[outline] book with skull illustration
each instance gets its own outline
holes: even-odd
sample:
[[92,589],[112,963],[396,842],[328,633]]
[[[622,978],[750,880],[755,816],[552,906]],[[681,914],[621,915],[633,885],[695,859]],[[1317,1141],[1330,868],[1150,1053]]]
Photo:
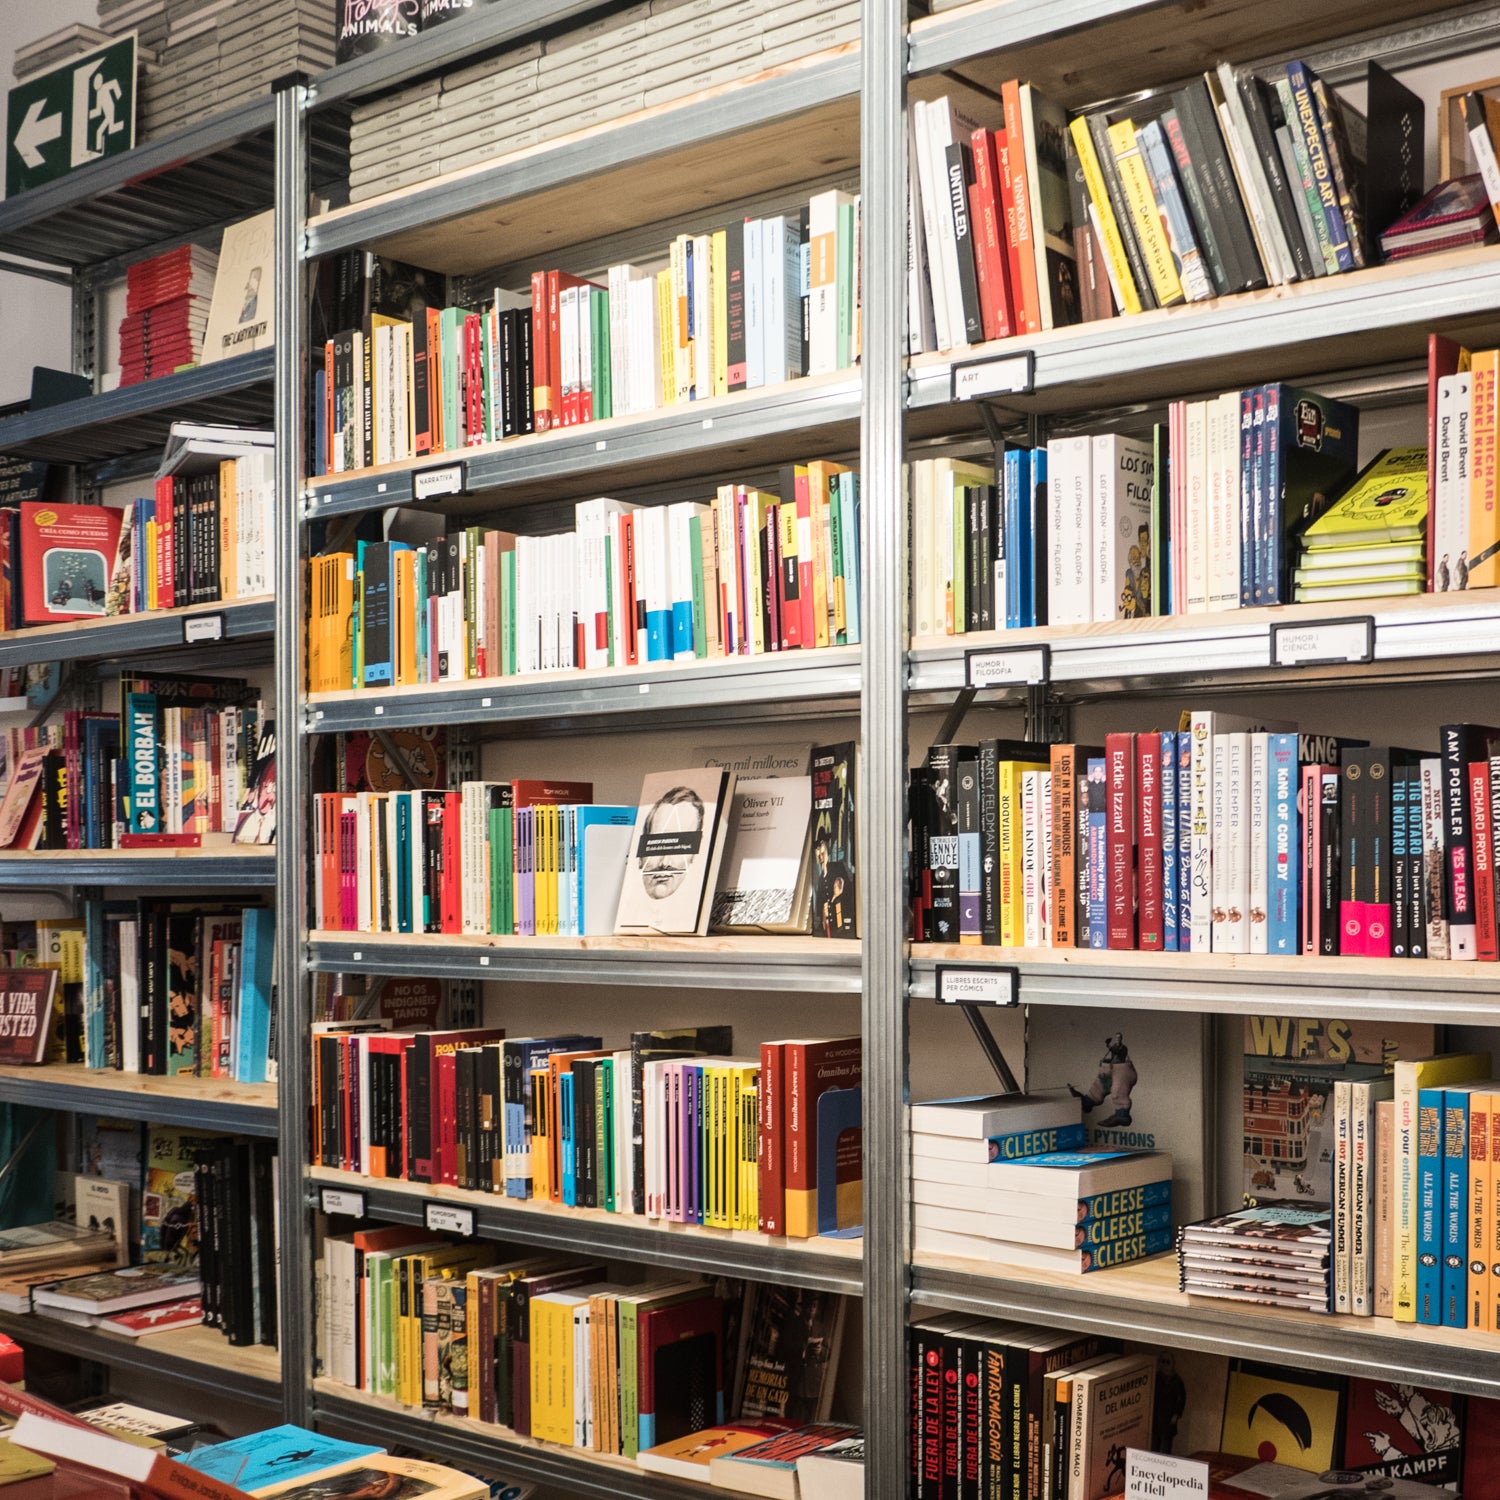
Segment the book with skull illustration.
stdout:
[[1026,1084],[1029,1093],[1055,1089],[1070,1093],[1081,1102],[1088,1148],[1113,1151],[1165,1151],[1173,1161],[1172,1205],[1175,1222],[1192,1222],[1216,1207],[1214,1189],[1213,1111],[1204,1105],[1213,1095],[1211,1034],[1208,1019],[1134,1009],[1117,1019],[1093,1009],[1049,1009],[1044,1017],[1033,1019],[1029,1037]]
[[706,935],[736,782],[734,773],[716,768],[695,769],[649,773],[644,779],[615,926],[617,934]]

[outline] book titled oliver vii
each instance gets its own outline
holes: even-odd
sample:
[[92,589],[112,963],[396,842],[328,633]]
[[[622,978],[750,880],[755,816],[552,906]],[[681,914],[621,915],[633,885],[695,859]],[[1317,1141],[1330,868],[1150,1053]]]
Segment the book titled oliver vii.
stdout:
[[0,1064],[41,1064],[45,1059],[54,998],[59,975],[57,970],[25,969],[0,969]]

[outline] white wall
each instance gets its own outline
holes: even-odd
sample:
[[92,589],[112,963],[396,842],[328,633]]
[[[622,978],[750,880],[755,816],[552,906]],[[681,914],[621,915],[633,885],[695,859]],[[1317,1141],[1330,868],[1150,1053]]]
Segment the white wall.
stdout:
[[[39,364],[65,369],[71,366],[70,298],[67,289],[28,276],[0,273],[0,334],[7,357],[0,361],[0,405],[29,397],[32,366]],[[94,0],[0,0],[0,84],[9,89],[13,56],[16,46],[71,23],[93,24],[96,20]]]

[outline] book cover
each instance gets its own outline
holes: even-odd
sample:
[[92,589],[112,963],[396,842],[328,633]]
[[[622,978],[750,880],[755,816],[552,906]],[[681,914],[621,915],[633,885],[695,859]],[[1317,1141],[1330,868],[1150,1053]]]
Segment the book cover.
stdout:
[[857,748],[852,742],[814,748],[811,755],[812,935],[851,939],[858,936],[857,919],[858,907],[856,838]]
[[736,781],[732,773],[696,768],[674,772],[654,772],[645,776],[636,823],[631,860],[621,893],[615,931],[622,933],[698,934],[706,931],[717,867],[725,844],[724,829]]
[[387,1500],[402,1500],[420,1496],[424,1500],[491,1500],[491,1483],[436,1463],[377,1452],[303,1479],[258,1490],[258,1495],[276,1500],[333,1500],[337,1497],[375,1495]]
[[249,1491],[296,1480],[380,1453],[380,1448],[342,1441],[291,1424],[190,1451],[182,1461],[191,1468]]
[[743,1387],[738,1416],[744,1420],[799,1424],[826,1421],[831,1410],[847,1305],[843,1295],[804,1288],[752,1283],[747,1286],[741,1362]]
[[858,1089],[862,1074],[862,1047],[859,1037],[836,1040],[797,1040],[784,1043],[787,1111],[784,1127],[786,1232],[790,1237],[809,1238],[817,1233],[819,1165],[818,1150],[818,1104],[824,1094],[835,1089]]
[[808,777],[776,777],[736,781],[720,887],[713,899],[711,930],[807,933],[810,909],[807,846],[811,834],[812,780]]
[[1228,1454],[1284,1464],[1318,1475],[1339,1463],[1339,1443],[1345,1413],[1345,1385],[1344,1378],[1282,1369],[1236,1360],[1231,1364],[1225,1402],[1221,1448]]
[[204,337],[200,363],[204,364],[270,347],[274,341],[273,292],[275,278],[274,213],[269,211],[225,227]]
[[1361,1473],[1451,1489],[1464,1477],[1465,1399],[1452,1393],[1392,1381],[1372,1380],[1356,1376],[1350,1380],[1341,1467]]
[[20,508],[20,552],[24,622],[31,625],[90,620],[105,617],[108,592],[115,568],[124,512],[114,506],[25,503]]
[[60,972],[56,969],[0,969],[0,1063],[38,1065],[46,1060]]

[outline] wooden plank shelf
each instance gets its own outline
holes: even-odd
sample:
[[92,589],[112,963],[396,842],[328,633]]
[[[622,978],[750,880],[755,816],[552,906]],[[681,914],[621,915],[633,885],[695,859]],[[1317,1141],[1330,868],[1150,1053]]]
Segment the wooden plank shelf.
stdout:
[[133,1074],[111,1069],[91,1069],[81,1064],[45,1064],[37,1067],[0,1066],[0,1100],[34,1107],[147,1121],[158,1124],[188,1126],[205,1131],[275,1137],[277,1130],[275,1084],[248,1084],[226,1079]]

